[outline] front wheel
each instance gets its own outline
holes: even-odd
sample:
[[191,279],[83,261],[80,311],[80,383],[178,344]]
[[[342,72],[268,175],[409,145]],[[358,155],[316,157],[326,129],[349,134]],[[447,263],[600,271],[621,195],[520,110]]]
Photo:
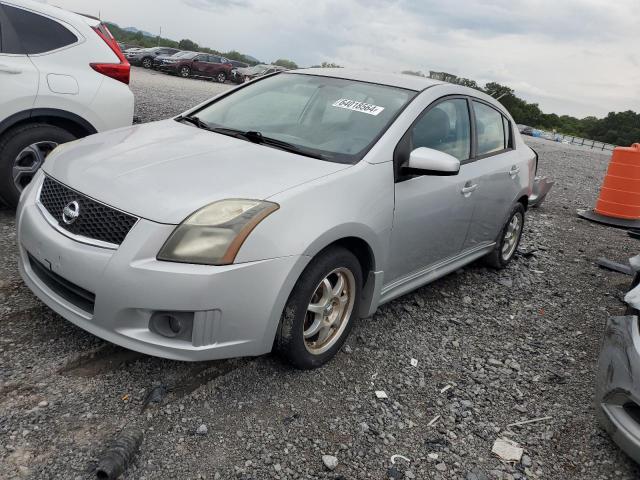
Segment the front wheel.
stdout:
[[51,151],[61,144],[75,139],[76,137],[68,131],[56,126],[38,123],[17,127],[10,130],[0,138],[0,196],[10,208],[17,206],[21,192],[31,181]]
[[486,261],[489,266],[499,269],[505,268],[515,255],[520,242],[524,225],[525,211],[524,206],[519,202],[513,206],[508,219],[500,234],[497,244],[493,251],[486,256]]
[[184,78],[188,78],[189,77],[191,73],[190,68],[185,66],[180,69],[180,76]]
[[276,351],[295,367],[301,369],[313,369],[321,366],[330,360],[339,350],[346,339],[359,312],[362,283],[362,271],[357,258],[349,251],[340,247],[333,247],[322,252],[311,261],[297,282],[288,300],[281,318],[274,345]]

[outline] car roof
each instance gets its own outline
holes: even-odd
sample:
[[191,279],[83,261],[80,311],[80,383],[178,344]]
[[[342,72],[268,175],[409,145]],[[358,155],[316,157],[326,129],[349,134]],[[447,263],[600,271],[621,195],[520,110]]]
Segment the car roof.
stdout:
[[444,82],[414,75],[402,74],[345,68],[308,68],[304,69],[291,70],[287,73],[295,73],[340,78],[379,84],[397,87],[417,91],[421,91],[435,85],[443,84]]
[[47,15],[75,26],[80,22],[82,22],[91,26],[95,26],[99,24],[100,20],[90,15],[86,15],[81,13],[77,13],[63,9],[59,7],[46,4],[39,1],[29,0],[2,0],[6,5],[19,7],[46,15]]

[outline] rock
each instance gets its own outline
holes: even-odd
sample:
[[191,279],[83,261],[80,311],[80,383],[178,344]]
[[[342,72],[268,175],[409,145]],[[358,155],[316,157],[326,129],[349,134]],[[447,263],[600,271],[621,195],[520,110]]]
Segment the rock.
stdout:
[[38,403],[38,405],[39,408],[44,408],[48,407],[49,404],[48,401],[44,400]]
[[472,300],[470,296],[464,296],[463,299],[463,303],[466,304],[471,304],[472,302]]
[[338,460],[335,456],[329,455],[323,455],[322,457],[322,461],[325,466],[328,470],[333,471],[338,465]]
[[274,469],[276,472],[280,472],[282,469],[281,465],[279,463],[275,463],[277,464],[274,464]]
[[505,461],[509,461],[520,462],[524,450],[515,442],[511,440],[504,438],[498,438],[494,443],[491,451],[501,459]]
[[345,345],[343,349],[344,353],[347,354],[351,354],[353,353],[353,349],[348,345]]
[[531,458],[527,455],[523,455],[521,461],[523,467],[527,468],[532,466],[532,462]]
[[498,282],[499,284],[504,286],[510,288],[513,286],[513,280],[509,278],[502,278],[498,280]]
[[204,424],[202,424],[197,428],[196,433],[196,434],[201,435],[205,435],[208,433],[208,429],[206,425]]
[[443,462],[436,464],[435,469],[441,472],[447,471],[446,470],[447,468],[445,463]]

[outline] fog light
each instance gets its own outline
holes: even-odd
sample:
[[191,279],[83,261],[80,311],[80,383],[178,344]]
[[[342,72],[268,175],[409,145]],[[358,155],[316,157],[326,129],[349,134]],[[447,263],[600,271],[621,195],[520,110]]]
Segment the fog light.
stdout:
[[149,321],[149,330],[164,337],[191,341],[192,335],[194,312],[154,312]]

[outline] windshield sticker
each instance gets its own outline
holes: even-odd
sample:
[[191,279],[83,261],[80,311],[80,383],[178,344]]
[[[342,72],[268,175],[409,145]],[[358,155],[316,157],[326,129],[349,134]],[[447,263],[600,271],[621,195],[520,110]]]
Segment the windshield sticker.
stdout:
[[332,104],[333,108],[334,107],[342,108],[367,114],[376,116],[381,113],[384,109],[384,107],[378,106],[357,101],[348,99],[341,99]]

